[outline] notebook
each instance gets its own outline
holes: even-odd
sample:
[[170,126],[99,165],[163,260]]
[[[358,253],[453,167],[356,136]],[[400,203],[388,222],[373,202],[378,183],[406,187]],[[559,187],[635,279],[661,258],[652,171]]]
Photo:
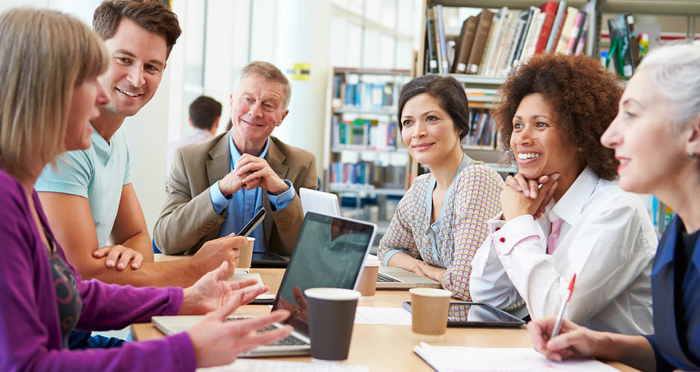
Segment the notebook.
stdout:
[[333,216],[341,216],[339,204],[336,194],[323,192],[305,188],[300,188],[299,191],[302,207],[304,214],[308,212],[313,212]]
[[[284,309],[290,310],[292,315],[286,322],[295,328],[289,337],[274,345],[260,347],[240,356],[249,357],[294,355],[304,355],[310,353],[310,342],[306,314],[293,297],[302,293],[305,289],[315,287],[329,287],[355,289],[362,270],[364,260],[375,234],[376,225],[344,218],[323,215],[311,212],[305,216],[297,241],[271,310]],[[152,318],[152,323],[164,334],[169,335],[185,331],[201,320],[203,316],[157,316]],[[229,317],[234,321],[242,317]],[[280,327],[281,323],[273,326]]]

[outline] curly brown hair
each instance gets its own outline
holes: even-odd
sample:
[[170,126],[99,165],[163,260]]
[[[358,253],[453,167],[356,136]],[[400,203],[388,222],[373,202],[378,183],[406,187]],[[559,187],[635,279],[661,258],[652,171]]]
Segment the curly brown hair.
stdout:
[[[523,98],[531,94],[538,93],[542,94],[556,112],[564,133],[580,150],[579,155],[584,164],[589,166],[602,178],[612,180],[617,177],[617,167],[619,163],[614,157],[614,151],[602,146],[600,138],[617,114],[619,101],[623,91],[618,79],[615,75],[606,71],[598,61],[589,57],[549,53],[536,56],[519,68],[515,74],[511,75],[501,87],[499,94],[501,103],[492,109],[491,113],[499,131],[501,144],[506,151],[511,151],[510,140],[513,129],[512,120]],[[511,162],[515,158],[511,152]]]

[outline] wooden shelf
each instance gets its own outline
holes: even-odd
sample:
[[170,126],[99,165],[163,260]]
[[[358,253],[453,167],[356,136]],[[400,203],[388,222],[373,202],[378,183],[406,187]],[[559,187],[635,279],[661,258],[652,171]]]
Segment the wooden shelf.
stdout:
[[397,115],[397,110],[399,110],[395,108],[389,109],[368,109],[348,107],[333,109],[333,113],[338,114],[361,114],[392,115]]
[[[686,16],[693,15],[700,16],[700,0],[598,0],[599,6],[603,13],[619,13],[630,12],[634,14],[671,15]],[[489,0],[488,2],[476,0],[432,0],[431,3],[442,5],[448,7],[467,7],[482,8],[486,5],[490,8],[500,8],[504,6],[516,9],[526,9],[530,6],[538,6],[545,1],[538,2],[530,0]],[[567,4],[571,7],[580,8],[588,2],[587,0],[567,0]]]
[[393,147],[381,149],[372,148],[364,146],[343,145],[345,146],[339,146],[331,148],[331,152],[336,152],[334,153],[346,151],[359,152],[367,152],[388,153],[392,153],[390,152],[399,153],[407,153],[408,151],[406,147],[399,148]]
[[496,87],[500,86],[505,82],[506,78],[498,77],[488,77],[479,75],[461,74],[449,74],[462,83],[484,85],[492,85]]
[[363,74],[386,75],[410,75],[411,70],[393,69],[367,68],[340,67],[335,67],[334,71],[337,73],[346,73]]
[[403,196],[407,190],[404,189],[381,188],[367,187],[362,186],[364,185],[348,186],[343,186],[336,184],[330,184],[330,192],[347,193],[362,193],[376,195],[382,195]]

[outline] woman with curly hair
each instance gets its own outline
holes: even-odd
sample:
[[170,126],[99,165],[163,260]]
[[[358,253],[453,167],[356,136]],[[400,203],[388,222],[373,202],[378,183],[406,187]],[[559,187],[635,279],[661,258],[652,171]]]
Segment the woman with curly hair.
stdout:
[[700,255],[700,173],[700,60],[700,42],[695,41],[695,45],[679,44],[661,47],[646,56],[625,89],[618,115],[601,138],[602,143],[615,151],[616,158],[620,160],[619,175],[620,187],[629,192],[654,194],[677,213],[662,235],[652,271],[652,294],[655,331],[653,335],[634,336],[595,332],[567,321],[563,323],[560,335],[550,340],[555,320],[552,316],[529,323],[528,327],[535,349],[553,359],[592,357],[619,361],[645,371],[700,370]]
[[436,280],[456,297],[470,301],[469,280],[471,269],[471,260],[476,250],[488,234],[486,222],[500,212],[499,195],[504,182],[499,174],[482,162],[474,161],[463,153],[461,141],[469,132],[469,118],[468,103],[463,86],[452,77],[428,75],[413,79],[402,88],[399,100],[399,126],[402,138],[414,160],[428,166],[431,173],[417,177],[398,205],[387,232],[381,240],[377,253],[384,266],[396,266]]
[[599,139],[616,114],[622,90],[615,78],[596,61],[586,57],[547,54],[533,58],[506,81],[502,88],[501,104],[493,110],[503,146],[518,163],[518,174],[507,179],[501,198],[503,214],[489,222],[490,234],[473,259],[471,291],[474,300],[505,308],[524,300],[530,316],[536,319],[557,313],[572,277],[576,274],[576,286],[565,314],[568,319],[592,329],[629,334],[652,333],[652,322],[650,273],[657,240],[644,204],[639,197],[622,190],[615,179],[618,163],[612,150],[604,148]]

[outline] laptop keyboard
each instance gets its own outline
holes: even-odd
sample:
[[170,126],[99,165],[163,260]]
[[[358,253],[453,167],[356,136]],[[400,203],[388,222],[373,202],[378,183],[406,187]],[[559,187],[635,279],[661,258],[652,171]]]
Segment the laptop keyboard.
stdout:
[[[274,346],[279,346],[283,345],[286,346],[303,345],[307,345],[307,343],[292,335],[290,335],[285,338],[271,345]],[[263,328],[257,331],[261,332],[265,332],[277,329],[277,327],[273,325]]]
[[393,278],[381,273],[378,273],[377,280],[377,282],[400,282],[400,281],[394,278]]
[[[299,346],[307,345],[307,343],[300,339],[290,334],[290,335],[283,339],[271,345],[272,346],[292,346],[301,345]],[[258,332],[265,332],[277,329],[276,325],[272,325],[258,330]],[[223,321],[233,321],[240,320],[246,318],[227,318]]]

